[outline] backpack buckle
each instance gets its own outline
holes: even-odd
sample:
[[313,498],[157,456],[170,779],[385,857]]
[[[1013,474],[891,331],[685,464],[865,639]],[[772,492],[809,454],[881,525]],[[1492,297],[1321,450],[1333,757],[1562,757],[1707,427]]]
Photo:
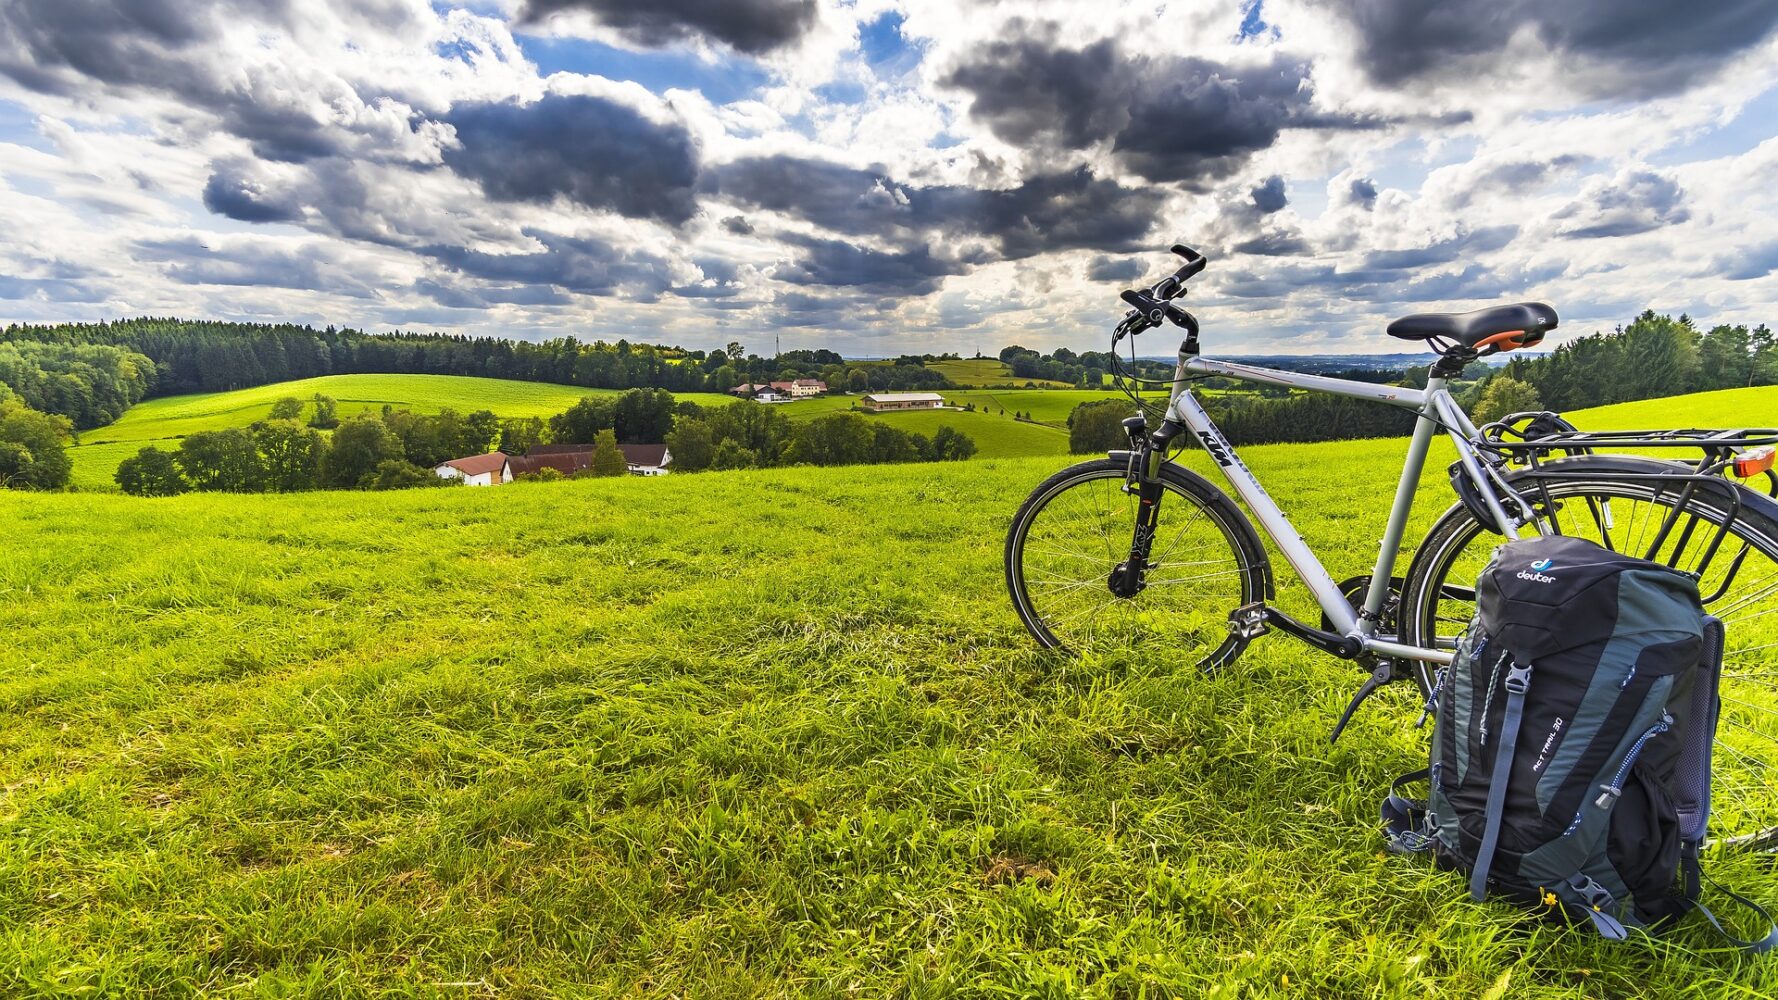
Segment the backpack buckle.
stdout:
[[1514,695],[1522,695],[1527,692],[1532,669],[1529,665],[1522,666],[1514,662],[1505,679],[1504,686],[1507,692]]

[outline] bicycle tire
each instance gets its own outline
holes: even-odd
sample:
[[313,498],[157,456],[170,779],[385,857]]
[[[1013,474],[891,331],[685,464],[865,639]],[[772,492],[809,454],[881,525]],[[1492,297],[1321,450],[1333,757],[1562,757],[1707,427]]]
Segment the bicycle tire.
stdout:
[[[1196,662],[1201,670],[1212,670],[1234,661],[1247,643],[1226,630],[1227,615],[1239,606],[1263,599],[1270,594],[1270,566],[1259,537],[1240,509],[1227,495],[1199,475],[1173,463],[1164,463],[1160,475],[1168,496],[1163,500],[1151,567],[1164,568],[1169,524],[1178,523],[1179,504],[1189,504],[1220,537],[1230,557],[1226,578],[1232,585],[1227,607],[1190,607],[1199,620],[1197,634],[1208,630],[1207,617],[1213,614],[1221,634],[1215,646]],[[1072,490],[1091,487],[1135,501],[1133,496],[1122,492],[1128,469],[1126,458],[1108,458],[1081,463],[1059,471],[1038,485],[1020,506],[1009,527],[1004,553],[1005,579],[1017,615],[1039,645],[1073,654],[1139,645],[1147,638],[1157,637],[1176,644],[1185,630],[1183,625],[1169,635],[1159,607],[1145,616],[1156,619],[1154,633],[1109,634],[1104,643],[1084,644],[1065,634],[1044,614],[1044,600],[1034,595],[1028,579],[1027,546],[1032,530],[1047,509]],[[1083,563],[1075,591],[1091,594],[1093,581],[1107,578],[1117,561],[1127,556],[1134,516],[1132,507],[1119,539],[1105,538],[1103,564]],[[1121,610],[1138,608],[1147,596],[1151,602],[1160,589],[1154,586],[1130,598],[1115,598],[1106,587],[1103,609],[1123,601]],[[1211,541],[1192,546],[1195,565],[1216,558]],[[1105,523],[1115,523],[1118,511],[1108,509]],[[1190,515],[1178,532],[1182,535],[1196,520]],[[1093,555],[1097,558],[1100,539],[1094,538]],[[1176,591],[1170,596],[1184,599],[1188,596]]]
[[[1728,636],[1722,691],[1725,712],[1718,732],[1717,777],[1722,786],[1737,790],[1739,801],[1720,795],[1717,815],[1724,818],[1722,843],[1762,850],[1778,845],[1778,741],[1778,503],[1723,478],[1701,489],[1687,502],[1681,523],[1696,515],[1707,529],[1690,537],[1700,540],[1695,548],[1662,549],[1663,562],[1685,566],[1717,529],[1727,525],[1720,548],[1706,565],[1701,586],[1706,610],[1723,618]],[[1647,543],[1659,532],[1646,527],[1674,509],[1675,487],[1652,476],[1691,472],[1672,463],[1612,455],[1552,461],[1544,468],[1563,474],[1587,472],[1587,477],[1542,480],[1562,509],[1554,514],[1566,533],[1594,537],[1603,521],[1624,520],[1613,546],[1643,556],[1634,543]],[[1400,619],[1404,642],[1418,646],[1449,645],[1447,633],[1473,614],[1473,571],[1485,560],[1479,548],[1491,550],[1501,539],[1460,503],[1440,517],[1421,545],[1405,578]],[[1436,667],[1421,662],[1415,672],[1423,695],[1430,695]],[[1539,469],[1516,474],[1513,485],[1523,492],[1538,479]],[[1727,574],[1737,554],[1741,561]]]

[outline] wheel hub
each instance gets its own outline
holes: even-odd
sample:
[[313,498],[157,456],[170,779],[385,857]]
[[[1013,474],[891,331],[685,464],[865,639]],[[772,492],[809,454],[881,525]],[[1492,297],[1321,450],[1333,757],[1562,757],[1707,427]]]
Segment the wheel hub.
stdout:
[[1147,587],[1140,570],[1132,570],[1130,563],[1126,560],[1117,564],[1107,580],[1109,590],[1117,597],[1126,599],[1133,597]]

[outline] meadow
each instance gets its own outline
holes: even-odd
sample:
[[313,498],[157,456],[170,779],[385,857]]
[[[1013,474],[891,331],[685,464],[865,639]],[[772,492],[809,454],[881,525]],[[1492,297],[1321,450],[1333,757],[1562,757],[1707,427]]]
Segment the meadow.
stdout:
[[[429,414],[449,407],[464,413],[487,409],[504,418],[553,416],[587,396],[615,395],[619,391],[535,382],[446,375],[361,374],[324,376],[225,392],[154,398],[135,405],[114,423],[82,433],[79,445],[71,451],[74,459],[73,485],[80,490],[116,490],[113,478],[118,465],[148,444],[172,451],[183,437],[196,432],[246,426],[268,417],[274,402],[291,396],[307,403],[316,392],[336,399],[340,418],[379,410],[385,405]],[[732,397],[713,393],[680,393],[675,397],[709,405],[727,404]]]
[[1022,379],[1015,376],[1008,365],[996,358],[972,358],[968,359],[931,361],[926,366],[942,373],[956,386],[967,388],[1009,384],[1021,387],[1028,381],[1041,388],[1069,388],[1069,383],[1043,379]]
[[[1619,946],[1466,899],[1463,877],[1382,852],[1375,806],[1391,778],[1425,760],[1410,691],[1386,691],[1333,747],[1325,737],[1358,672],[1274,634],[1209,678],[1175,666],[1162,648],[1076,662],[1037,652],[1010,612],[1000,578],[1001,537],[1020,498],[1065,457],[914,466],[773,470],[386,494],[192,495],[159,501],[97,495],[16,495],[0,512],[11,555],[0,568],[6,643],[0,667],[0,994],[350,996],[1726,997],[1778,992],[1774,965],[1720,953],[1697,919],[1663,940]],[[1401,442],[1255,447],[1243,452],[1338,577],[1370,562]],[[1715,863],[1713,875],[1758,899],[1778,900],[1778,873],[1744,857]],[[1422,487],[1416,531],[1451,500],[1436,470]],[[1305,613],[1307,595],[1290,585],[1280,603]]]

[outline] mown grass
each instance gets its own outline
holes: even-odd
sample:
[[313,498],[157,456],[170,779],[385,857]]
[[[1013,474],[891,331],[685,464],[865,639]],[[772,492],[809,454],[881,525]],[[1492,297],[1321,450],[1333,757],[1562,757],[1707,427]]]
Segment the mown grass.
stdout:
[[[0,513],[11,556],[0,568],[6,643],[0,671],[0,994],[11,995],[604,996],[1759,997],[1778,989],[1772,966],[1714,953],[1696,921],[1663,942],[1619,946],[1466,901],[1461,877],[1381,853],[1374,808],[1389,779],[1424,759],[1407,691],[1373,704],[1336,747],[1325,733],[1358,677],[1350,668],[1272,635],[1217,677],[1195,676],[1154,648],[1126,658],[1070,662],[1035,652],[1008,609],[998,573],[1002,534],[1020,498],[1064,458],[832,470],[799,469],[396,494],[13,497]],[[1371,560],[1399,443],[1250,448],[1246,456],[1339,576]],[[1745,859],[1714,874],[1758,899],[1778,898],[1773,872]],[[1428,523],[1449,495],[1430,475],[1416,521]]]

